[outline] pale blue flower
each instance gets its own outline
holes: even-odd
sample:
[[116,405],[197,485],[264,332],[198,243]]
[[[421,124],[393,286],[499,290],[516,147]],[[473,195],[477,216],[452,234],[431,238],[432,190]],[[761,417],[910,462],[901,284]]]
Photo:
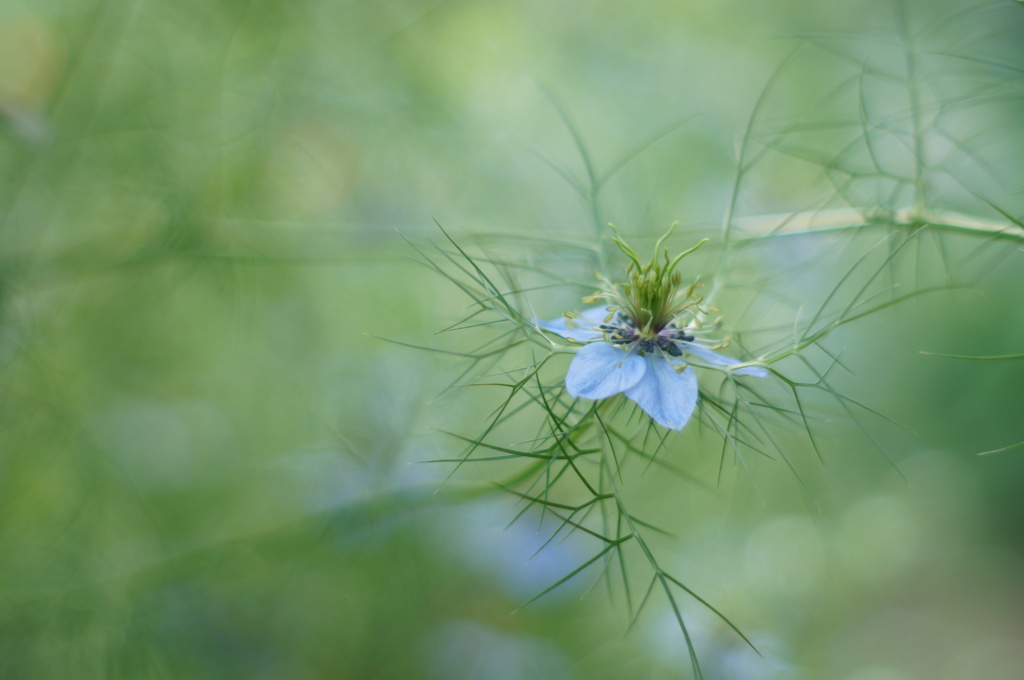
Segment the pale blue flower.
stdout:
[[[680,431],[690,418],[696,406],[699,392],[696,374],[687,359],[696,359],[699,365],[729,368],[745,363],[716,352],[699,344],[685,329],[669,324],[655,333],[648,331],[646,335],[637,330],[637,325],[621,310],[610,314],[604,306],[586,310],[573,319],[563,318],[537,323],[540,328],[580,343],[586,343],[573,358],[566,376],[566,387],[571,396],[598,400],[622,393],[635,402],[659,425]],[[741,366],[730,371],[736,376],[767,377],[768,371],[764,366]]]

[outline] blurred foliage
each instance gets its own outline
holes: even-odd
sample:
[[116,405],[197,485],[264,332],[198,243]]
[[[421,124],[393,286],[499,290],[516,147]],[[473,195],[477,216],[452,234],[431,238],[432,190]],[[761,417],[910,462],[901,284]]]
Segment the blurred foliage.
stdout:
[[[896,209],[914,198],[913,139],[928,139],[928,203],[1004,221],[1024,214],[1020,167],[1024,10],[1018,3],[679,3],[564,3],[277,0],[8,0],[0,6],[0,672],[3,678],[688,678],[684,642],[661,603],[626,634],[624,609],[581,578],[510,614],[588,557],[584,536],[549,545],[535,515],[514,524],[515,498],[493,493],[481,471],[418,463],[453,456],[460,443],[436,431],[472,429],[493,405],[444,390],[460,370],[454,362],[376,339],[386,337],[419,344],[463,314],[459,293],[418,263],[407,243],[440,238],[431,217],[458,234],[505,236],[482,245],[578,274],[584,263],[558,261],[530,238],[593,239],[592,215],[558,171],[581,177],[576,147],[553,102],[561,103],[601,168],[672,128],[616,175],[601,197],[603,216],[644,240],[679,219],[689,235],[715,234],[733,195],[737,139],[751,145],[738,216],[785,213],[865,201]],[[864,320],[832,341],[847,368],[842,388],[915,431],[871,425],[899,473],[842,416],[821,404],[824,465],[804,443],[790,443],[819,509],[809,507],[782,465],[759,464],[751,479],[730,466],[718,484],[718,458],[695,433],[671,455],[708,488],[637,470],[638,498],[678,536],[659,546],[693,586],[740,625],[765,655],[760,659],[695,603],[687,602],[709,677],[878,679],[1018,677],[1021,659],[1022,449],[980,458],[973,454],[1024,440],[1018,415],[1022,361],[975,362],[919,354],[1000,355],[1024,352],[1019,243],[973,235],[921,233],[886,276],[902,287],[950,286]],[[883,233],[867,227],[854,235],[813,234],[754,242],[737,264],[736,285],[813,306]],[[737,291],[724,307],[745,330],[774,327],[783,319]],[[573,306],[579,290],[534,298],[546,317]],[[908,91],[931,113],[912,130]],[[870,139],[885,158],[864,167]]]

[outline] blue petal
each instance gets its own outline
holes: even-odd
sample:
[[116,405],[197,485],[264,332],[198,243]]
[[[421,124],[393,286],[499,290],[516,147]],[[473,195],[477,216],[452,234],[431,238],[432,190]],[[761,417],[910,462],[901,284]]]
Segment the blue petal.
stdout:
[[[744,362],[717,353],[694,343],[684,342],[680,342],[679,344],[682,351],[696,358],[700,361],[707,365],[728,366],[734,366]],[[770,374],[767,369],[761,366],[749,366],[731,371],[735,375],[742,375],[761,378],[766,377]]]
[[580,313],[579,318],[572,320],[572,326],[569,325],[570,320],[563,316],[549,321],[536,321],[537,325],[542,329],[581,342],[585,342],[600,339],[603,335],[601,331],[593,329],[597,326],[601,325],[609,313],[604,306],[587,309]]
[[657,354],[649,354],[644,357],[647,368],[641,380],[625,392],[626,396],[634,401],[659,424],[668,428],[678,430],[682,429],[694,411],[698,397],[698,385],[694,370],[689,367],[677,374],[675,368],[681,361],[670,361]]
[[647,369],[647,365],[639,355],[632,353],[628,354],[621,349],[604,342],[586,345],[578,351],[570,365],[565,381],[570,396],[594,399],[606,398],[626,390],[639,382]]

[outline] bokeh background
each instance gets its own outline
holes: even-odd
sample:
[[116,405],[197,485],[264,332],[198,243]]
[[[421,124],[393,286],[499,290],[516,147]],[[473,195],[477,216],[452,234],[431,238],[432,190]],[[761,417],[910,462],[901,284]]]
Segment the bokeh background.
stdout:
[[[626,606],[585,574],[521,610],[519,606],[591,556],[584,536],[541,547],[547,531],[532,514],[512,525],[517,499],[492,490],[486,469],[422,462],[457,455],[461,443],[438,430],[475,431],[483,403],[443,390],[463,369],[456,358],[381,341],[451,348],[449,337],[433,335],[459,318],[467,300],[423,263],[413,247],[443,240],[434,220],[467,243],[489,234],[488,252],[559,268],[558,254],[530,247],[534,236],[592,243],[594,216],[562,175],[586,177],[575,134],[599,169],[653,141],[603,188],[601,213],[644,244],[679,219],[681,248],[716,229],[730,205],[739,153],[746,157],[737,217],[854,206],[897,210],[914,200],[1007,223],[1023,214],[1024,7],[1013,2],[562,2],[483,0],[3,0],[0,12],[0,676],[6,678],[412,679],[689,678],[685,643],[665,602],[653,600],[628,634]],[[685,581],[729,616],[760,647],[761,658],[692,600],[683,605],[708,677],[841,680],[1017,679],[1024,667],[1024,448],[980,457],[975,454],[1024,441],[1022,360],[968,361],[920,354],[1012,355],[1024,352],[1020,240],[926,230],[884,271],[895,291],[946,287],[861,320],[828,340],[845,365],[837,388],[907,426],[904,431],[864,411],[864,434],[829,400],[814,403],[822,461],[797,433],[786,443],[809,494],[784,465],[759,460],[748,476],[730,462],[718,480],[719,448],[689,430],[667,454],[705,485],[637,470],[646,510],[677,536],[657,546]],[[733,276],[759,294],[733,293],[733,317],[748,330],[799,320],[887,231],[768,238],[746,245]],[[569,289],[533,299],[539,314],[555,316],[588,291]],[[788,318],[752,304],[772,297],[787,300]]]

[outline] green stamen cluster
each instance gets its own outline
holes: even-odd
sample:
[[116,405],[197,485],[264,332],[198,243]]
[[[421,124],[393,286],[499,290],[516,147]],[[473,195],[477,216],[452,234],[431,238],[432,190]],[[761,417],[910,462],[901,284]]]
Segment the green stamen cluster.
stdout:
[[617,246],[631,261],[627,269],[627,282],[613,294],[617,304],[630,317],[641,337],[650,338],[655,336],[689,308],[700,304],[700,298],[694,295],[696,283],[682,289],[682,275],[674,270],[681,260],[699,248],[708,239],[703,239],[691,248],[671,259],[667,248],[662,248],[665,241],[671,234],[674,228],[675,224],[656,242],[650,263],[643,264],[636,252],[616,234],[612,239]]

